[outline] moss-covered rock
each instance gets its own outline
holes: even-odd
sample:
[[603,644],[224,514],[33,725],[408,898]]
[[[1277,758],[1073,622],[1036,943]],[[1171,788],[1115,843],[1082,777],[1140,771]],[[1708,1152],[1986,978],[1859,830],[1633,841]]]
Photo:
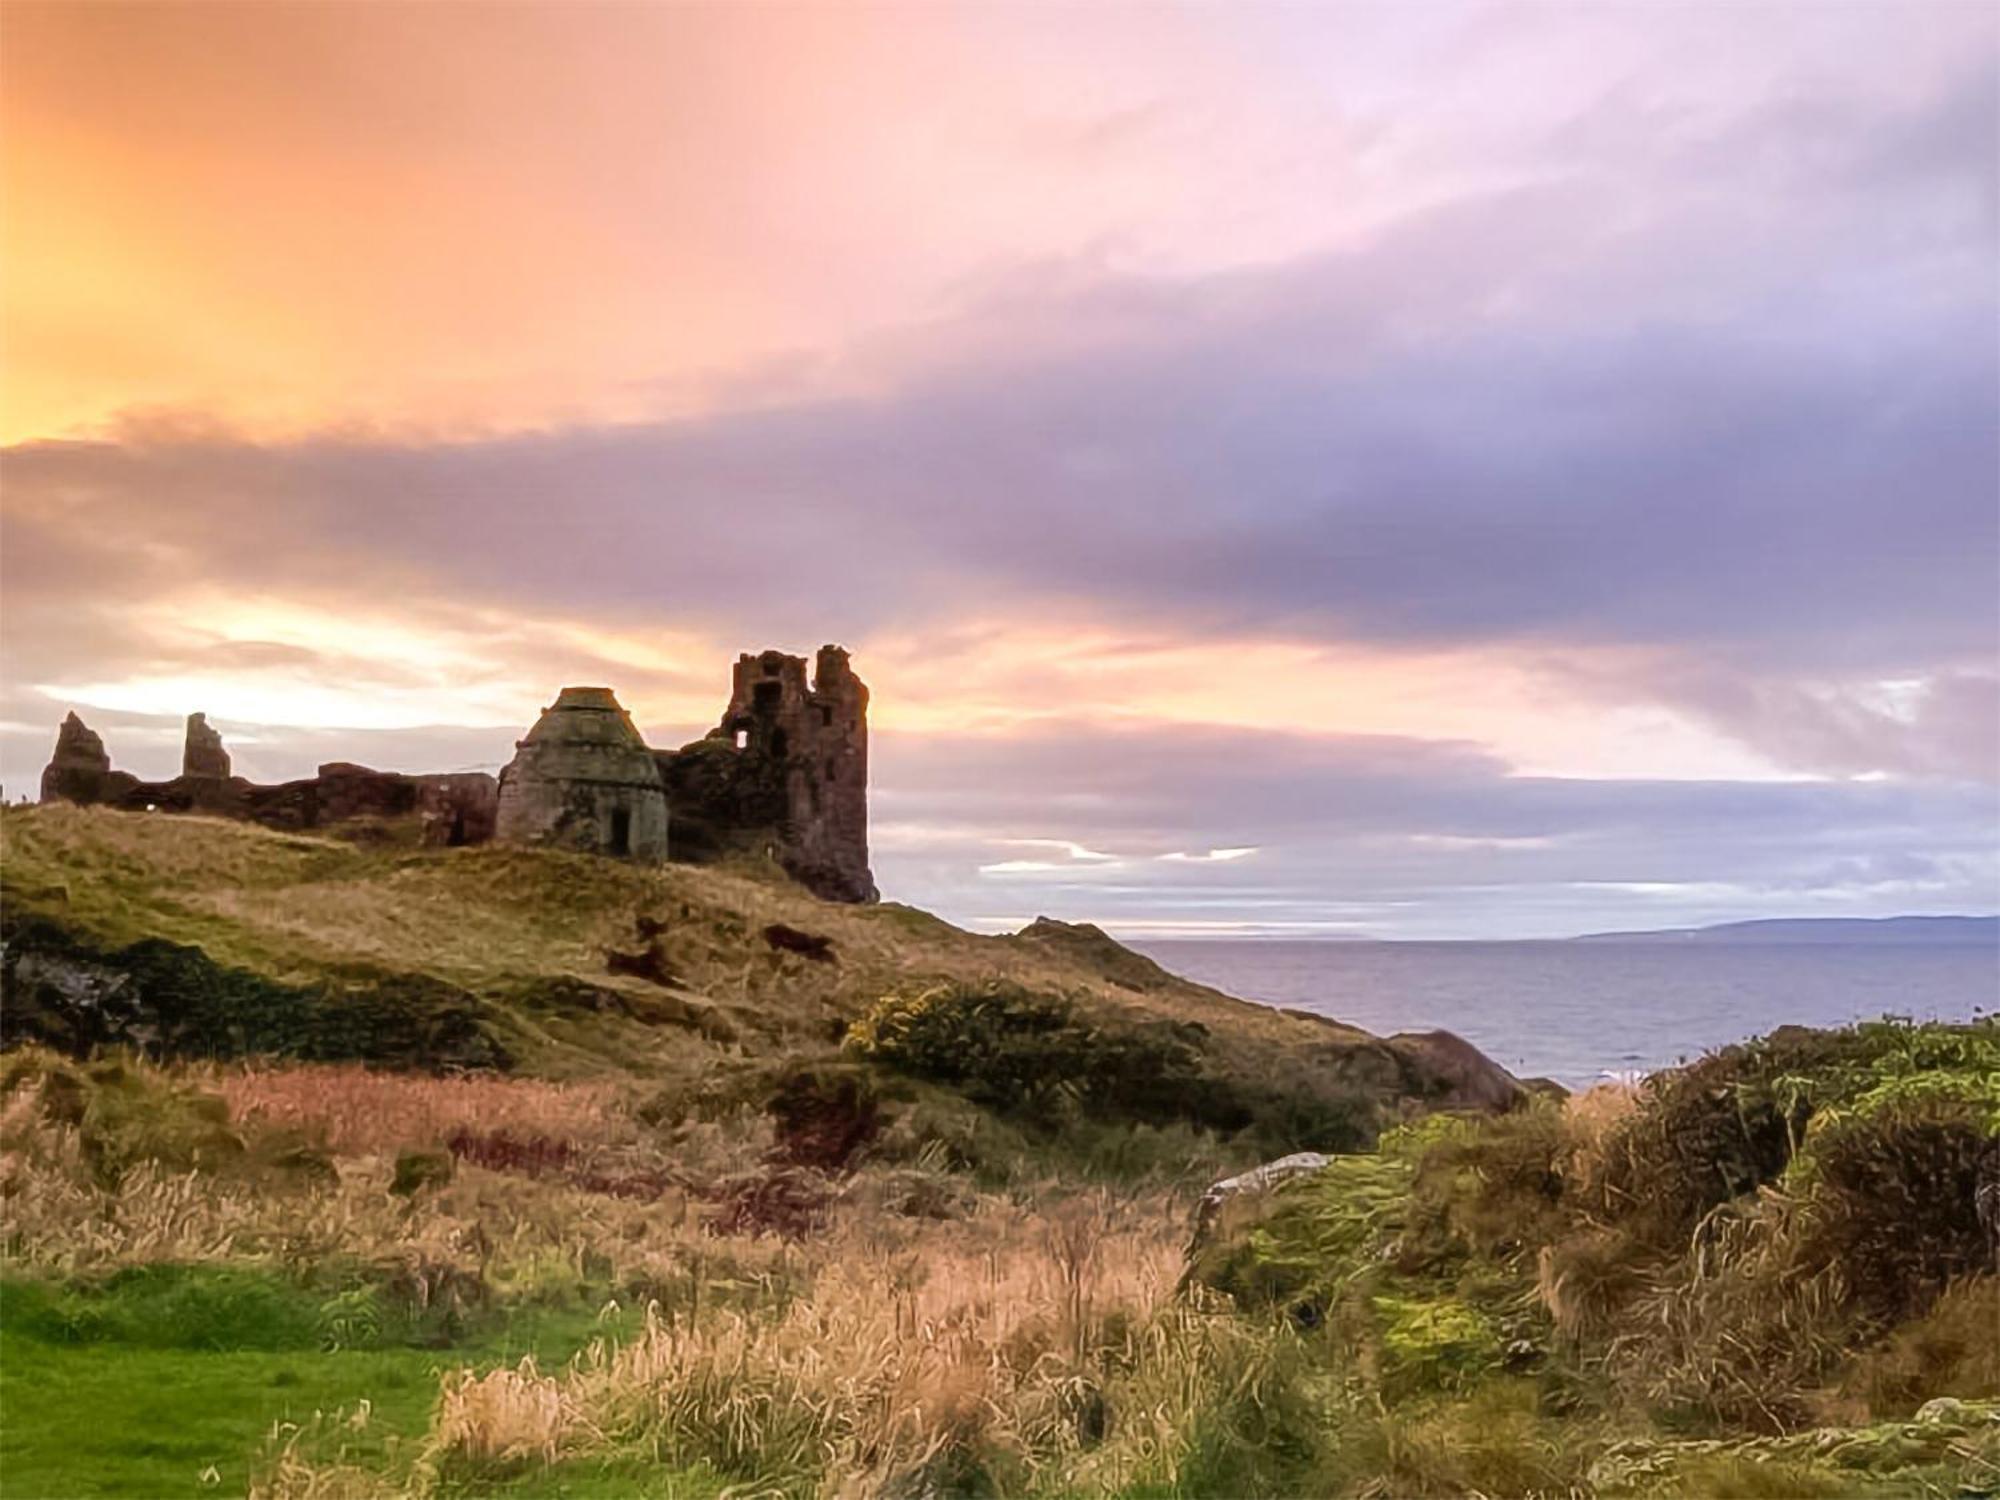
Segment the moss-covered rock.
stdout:
[[73,1055],[121,1046],[155,1057],[227,1058],[272,1054],[314,1061],[363,1061],[405,1068],[504,1067],[512,1060],[476,997],[429,975],[353,968],[313,984],[293,985],[215,962],[199,947],[149,937],[121,947],[104,946],[47,918],[30,916],[6,922],[0,970],[0,1046],[34,1041]]

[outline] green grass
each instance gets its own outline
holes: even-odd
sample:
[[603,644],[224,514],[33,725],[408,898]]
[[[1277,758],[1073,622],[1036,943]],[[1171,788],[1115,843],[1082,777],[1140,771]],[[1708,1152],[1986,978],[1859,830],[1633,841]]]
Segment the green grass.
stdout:
[[[264,1272],[150,1266],[90,1289],[11,1281],[0,1296],[0,1490],[7,1500],[67,1500],[71,1497],[242,1494],[274,1428],[370,1403],[367,1422],[342,1437],[350,1461],[393,1470],[397,1441],[422,1437],[436,1401],[441,1371],[511,1364],[532,1353],[545,1368],[558,1366],[599,1336],[617,1336],[636,1313],[604,1321],[580,1304],[499,1312],[451,1347],[324,1349],[318,1319],[321,1300]],[[586,1497],[617,1494],[704,1495],[694,1480],[676,1479],[683,1487],[645,1489],[631,1465],[572,1464],[523,1476],[510,1494]]]
[[421,1435],[437,1395],[437,1369],[456,1365],[454,1351],[378,1350],[330,1353],[160,1350],[113,1344],[56,1346],[0,1331],[0,1491],[10,1500],[59,1500],[89,1496],[161,1497],[217,1493],[216,1481],[202,1478],[212,1466],[222,1494],[244,1494],[252,1466],[275,1422],[309,1422],[315,1412],[353,1406],[365,1397],[373,1406],[367,1428],[355,1434],[354,1458],[383,1462],[391,1439]]
[[730,1481],[704,1468],[691,1471],[667,1467],[647,1457],[615,1460],[573,1460],[523,1472],[516,1478],[496,1482],[487,1478],[470,1485],[441,1484],[436,1500],[465,1500],[502,1493],[510,1500],[714,1500],[729,1489]]

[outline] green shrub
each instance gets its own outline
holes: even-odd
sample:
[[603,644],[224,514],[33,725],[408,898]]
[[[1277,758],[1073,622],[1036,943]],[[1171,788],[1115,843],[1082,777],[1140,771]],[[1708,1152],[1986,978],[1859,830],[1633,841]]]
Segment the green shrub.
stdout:
[[1227,1134],[1246,1132],[1270,1155],[1300,1148],[1339,1149],[1364,1144],[1370,1131],[1357,1102],[1305,1081],[1289,1087],[1225,1070],[1209,1055],[1207,1031],[1197,1023],[1102,1018],[1090,1014],[1065,996],[1033,991],[1011,982],[993,981],[978,985],[942,984],[914,993],[886,995],[848,1029],[844,1045],[851,1054],[909,1076],[943,1085],[988,1108],[1048,1128],[1089,1120],[1165,1126],[1178,1122]]
[[1274,1189],[1260,1221],[1239,1230],[1228,1225],[1226,1208],[1217,1230],[1189,1264],[1188,1279],[1225,1293],[1245,1307],[1310,1307],[1312,1320],[1354,1288],[1370,1289],[1386,1269],[1385,1252],[1407,1224],[1412,1167],[1392,1156],[1370,1154],[1335,1157],[1324,1170]]
[[1851,1362],[1840,1386],[1846,1399],[1858,1400],[1871,1418],[1907,1418],[1927,1401],[1940,1397],[1981,1397],[2000,1393],[2000,1339],[1993,1335],[2000,1326],[2000,1276],[1985,1274],[1971,1277],[1948,1288],[1922,1317],[1906,1322]]
[[1715,1206],[1780,1177],[1797,1153],[1816,1114],[1851,1107],[1867,1114],[1898,1098],[1946,1096],[1966,1101],[2000,1129],[2000,1022],[1988,1020],[1963,1025],[1915,1024],[1891,1018],[1826,1032],[1786,1026],[1759,1040],[1720,1050],[1684,1068],[1654,1074],[1647,1080],[1642,1106],[1606,1141],[1589,1211],[1600,1220],[1621,1219],[1633,1235],[1668,1253],[1680,1253],[1696,1224]]
[[1857,1306],[1883,1321],[1921,1314],[1950,1281],[1992,1268],[1993,1244],[1979,1217],[1975,1198],[1982,1180],[2000,1181],[2000,1143],[1981,1114],[1963,1103],[1934,1097],[1816,1120],[1795,1176],[1809,1204],[1800,1224],[1799,1260],[1808,1267],[1838,1265]]
[[1491,1316],[1456,1297],[1427,1300],[1381,1295],[1370,1300],[1379,1325],[1385,1390],[1393,1396],[1418,1391],[1465,1389],[1500,1364],[1503,1346],[1499,1330]]
[[1426,1136],[1388,1139],[1384,1149],[1401,1149],[1418,1165],[1414,1188],[1416,1225],[1403,1257],[1470,1252],[1505,1257],[1534,1253],[1568,1227],[1564,1201],[1570,1146],[1561,1103],[1538,1099],[1507,1115],[1472,1120],[1462,1117],[1432,1117],[1447,1122],[1431,1128]]

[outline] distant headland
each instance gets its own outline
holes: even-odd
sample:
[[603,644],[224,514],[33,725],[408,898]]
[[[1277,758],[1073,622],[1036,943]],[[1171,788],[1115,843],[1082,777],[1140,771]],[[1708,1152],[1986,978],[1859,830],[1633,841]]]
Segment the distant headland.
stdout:
[[1912,915],[1881,918],[1801,918],[1748,920],[1702,927],[1597,933],[1573,939],[1578,942],[1629,943],[1679,941],[1704,944],[1858,944],[1916,946],[2000,945],[2000,915]]

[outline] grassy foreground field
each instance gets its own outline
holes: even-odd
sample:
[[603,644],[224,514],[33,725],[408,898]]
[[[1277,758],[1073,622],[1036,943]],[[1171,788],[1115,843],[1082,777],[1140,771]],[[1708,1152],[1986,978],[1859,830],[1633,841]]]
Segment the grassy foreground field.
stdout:
[[[1975,1495],[2000,1489],[2000,1281],[1981,1193],[2000,1195],[2000,1034],[1991,1023],[1783,1033],[1648,1083],[1561,1100],[1503,1091],[1506,1113],[1462,1111],[1492,1076],[1445,1066],[1438,1051],[1247,1006],[1176,980],[1089,930],[1045,923],[1016,938],[974,938],[910,910],[824,907],[760,871],[654,870],[516,851],[364,848],[211,822],[44,809],[5,814],[9,1049],[0,1063],[0,1493],[39,1495],[459,1496]],[[1334,1152],[1330,1165],[1229,1204],[1189,1246],[1195,1198],[1214,1177],[1297,1146]],[[468,1062],[440,1073],[404,1066],[437,1046]]]

